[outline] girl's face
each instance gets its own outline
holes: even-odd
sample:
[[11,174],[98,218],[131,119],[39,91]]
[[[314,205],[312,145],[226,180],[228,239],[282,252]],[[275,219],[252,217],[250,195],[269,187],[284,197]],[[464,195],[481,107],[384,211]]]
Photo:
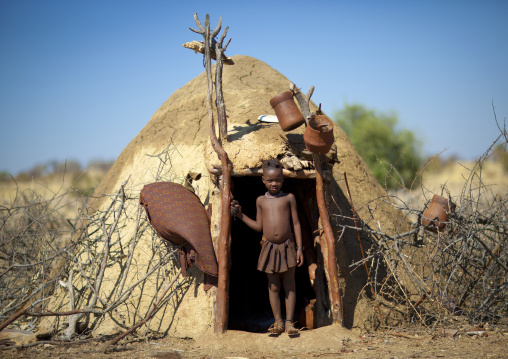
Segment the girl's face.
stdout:
[[282,172],[282,169],[270,169],[272,168],[265,170],[263,173],[262,180],[268,190],[270,194],[275,195],[280,191],[284,180]]

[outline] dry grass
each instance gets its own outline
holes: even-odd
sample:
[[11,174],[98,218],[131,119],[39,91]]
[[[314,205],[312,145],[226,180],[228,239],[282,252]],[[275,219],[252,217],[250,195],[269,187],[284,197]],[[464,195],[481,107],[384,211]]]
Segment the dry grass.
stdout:
[[[456,160],[448,162],[442,164],[439,160],[437,165],[433,165],[422,173],[422,181],[421,185],[411,190],[405,189],[391,192],[392,195],[399,199],[411,208],[422,208],[431,199],[434,194],[445,195],[450,194],[452,198],[459,198],[464,189],[472,172],[480,173],[480,169],[475,167],[478,163],[475,161],[464,161]],[[508,173],[503,162],[490,160],[484,163],[481,169],[481,178],[477,176],[473,177],[471,185],[474,189],[482,187],[486,192],[484,195],[492,198],[498,195],[502,195],[508,193]]]

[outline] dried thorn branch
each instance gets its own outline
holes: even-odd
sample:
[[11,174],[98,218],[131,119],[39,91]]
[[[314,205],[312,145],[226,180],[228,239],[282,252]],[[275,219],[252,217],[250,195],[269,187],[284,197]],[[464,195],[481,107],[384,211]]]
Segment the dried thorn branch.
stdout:
[[130,253],[127,262],[126,267],[123,273],[123,277],[121,283],[117,292],[117,296],[116,299],[118,300],[119,296],[122,294],[124,286],[128,276],[135,248],[137,243],[137,239],[140,223],[140,221],[142,209],[141,205],[138,205],[136,224],[135,230],[131,244]]
[[144,324],[150,319],[151,319],[157,308],[173,285],[181,274],[181,267],[175,275],[174,275],[172,279],[168,284],[159,298],[153,303],[151,308],[146,315],[144,319],[133,326],[130,329],[114,338],[114,339],[107,343],[109,345],[114,345],[118,343],[121,339],[128,335],[132,333],[137,329]]

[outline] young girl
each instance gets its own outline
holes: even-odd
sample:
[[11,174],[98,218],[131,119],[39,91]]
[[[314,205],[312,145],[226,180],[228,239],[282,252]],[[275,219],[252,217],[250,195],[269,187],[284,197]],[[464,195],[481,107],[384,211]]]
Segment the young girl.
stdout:
[[[285,331],[290,335],[295,335],[298,331],[294,326],[293,318],[296,300],[295,285],[295,267],[303,265],[303,250],[300,223],[298,217],[295,196],[289,193],[285,193],[281,190],[283,179],[282,167],[278,159],[263,162],[263,175],[262,180],[268,191],[256,200],[257,213],[256,221],[243,214],[238,203],[232,205],[232,209],[236,212],[236,217],[240,219],[252,229],[263,233],[262,248],[258,262],[257,269],[267,273],[270,304],[275,318],[275,323],[268,329],[271,334],[280,334]],[[284,326],[281,314],[280,293],[281,281],[285,291],[286,321]]]

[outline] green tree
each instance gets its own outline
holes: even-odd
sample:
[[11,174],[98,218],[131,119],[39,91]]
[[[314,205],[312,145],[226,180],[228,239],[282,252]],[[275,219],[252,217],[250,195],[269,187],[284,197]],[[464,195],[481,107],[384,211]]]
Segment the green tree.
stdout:
[[413,131],[398,128],[398,115],[381,113],[358,104],[345,104],[344,108],[336,113],[334,117],[336,122],[346,133],[360,155],[367,164],[381,185],[390,189],[399,188],[403,185],[407,187],[411,186],[422,164],[421,149],[422,141],[418,139]]
[[0,182],[3,182],[11,180],[11,176],[8,171],[2,170],[4,171],[0,171]]

